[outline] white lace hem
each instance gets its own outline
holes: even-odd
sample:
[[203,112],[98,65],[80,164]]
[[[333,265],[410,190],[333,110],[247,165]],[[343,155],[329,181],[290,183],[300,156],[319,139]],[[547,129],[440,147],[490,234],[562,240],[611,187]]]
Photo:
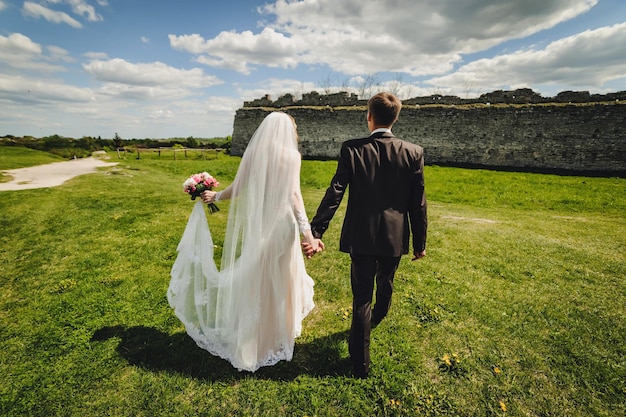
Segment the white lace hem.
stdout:
[[[262,367],[272,366],[283,360],[286,361],[291,361],[293,357],[295,341],[293,340],[301,335],[302,327],[302,322],[314,308],[316,304],[312,301],[304,306],[302,311],[296,319],[297,325],[290,339],[292,343],[281,343],[276,350],[267,354],[265,358],[252,365],[246,364],[244,360],[235,356],[232,351],[223,345],[212,340],[212,338],[204,334],[194,325],[186,321],[182,315],[176,314],[184,325],[187,333],[194,341],[198,347],[229,362],[239,371],[255,372]],[[215,339],[221,339],[219,336]]]

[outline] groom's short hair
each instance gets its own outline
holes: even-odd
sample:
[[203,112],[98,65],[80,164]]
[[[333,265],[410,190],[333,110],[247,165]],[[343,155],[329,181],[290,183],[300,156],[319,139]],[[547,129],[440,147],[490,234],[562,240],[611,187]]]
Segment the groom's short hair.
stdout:
[[385,92],[381,92],[371,97],[368,102],[368,111],[375,122],[376,126],[392,126],[398,118],[402,105],[401,101],[393,94]]

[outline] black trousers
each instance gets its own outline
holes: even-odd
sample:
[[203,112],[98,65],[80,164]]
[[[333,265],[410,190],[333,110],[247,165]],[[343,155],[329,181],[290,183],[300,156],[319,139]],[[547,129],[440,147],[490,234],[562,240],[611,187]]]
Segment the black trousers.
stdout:
[[[370,255],[362,256],[352,254],[351,267],[351,284],[353,296],[353,314],[349,342],[349,351],[355,375],[365,377],[369,373],[370,358],[369,349],[372,322],[375,326],[386,316],[390,308],[393,289],[393,279],[401,258],[397,257],[375,256]],[[374,287],[376,283],[376,301],[373,311],[371,307]]]

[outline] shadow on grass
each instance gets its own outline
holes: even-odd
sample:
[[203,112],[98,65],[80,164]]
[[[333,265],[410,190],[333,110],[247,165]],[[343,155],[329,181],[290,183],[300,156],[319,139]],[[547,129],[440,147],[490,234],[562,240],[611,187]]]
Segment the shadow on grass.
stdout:
[[92,337],[92,342],[103,341],[114,338],[121,339],[116,350],[129,364],[155,372],[163,371],[211,381],[241,379],[250,376],[260,379],[267,379],[285,381],[294,379],[301,375],[318,376],[349,376],[351,369],[348,358],[342,358],[340,344],[348,338],[348,330],[318,338],[309,343],[296,343],[293,358],[291,362],[282,361],[273,366],[261,368],[254,373],[237,371],[229,362],[213,355],[198,347],[192,339],[185,333],[170,335],[151,327],[138,326],[129,328],[122,326],[110,326],[97,330]]

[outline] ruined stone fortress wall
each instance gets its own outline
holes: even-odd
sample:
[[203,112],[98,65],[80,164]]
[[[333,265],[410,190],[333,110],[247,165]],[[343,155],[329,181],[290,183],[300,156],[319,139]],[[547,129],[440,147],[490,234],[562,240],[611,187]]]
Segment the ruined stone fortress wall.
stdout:
[[[438,95],[404,100],[400,118],[393,128],[396,136],[424,147],[426,165],[467,166],[529,171],[613,175],[626,176],[626,92],[595,96],[584,92],[564,92],[552,98],[543,98],[529,89],[510,91],[497,91],[472,100]],[[244,104],[235,115],[231,154],[242,155],[250,138],[264,117],[271,111],[284,111],[296,118],[300,139],[300,150],[306,159],[336,159],[342,142],[348,139],[368,136],[366,120],[366,102],[346,93],[327,95],[309,93],[297,102],[289,94],[273,102],[267,97]]]

